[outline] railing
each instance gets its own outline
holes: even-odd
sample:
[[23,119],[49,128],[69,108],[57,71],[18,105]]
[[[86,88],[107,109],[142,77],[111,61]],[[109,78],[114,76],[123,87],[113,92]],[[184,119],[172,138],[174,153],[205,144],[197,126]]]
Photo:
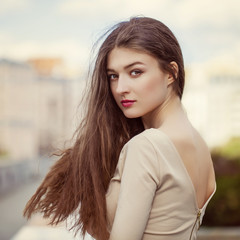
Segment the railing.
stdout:
[[199,231],[197,240],[240,240],[240,227],[217,227],[209,228],[201,227]]
[[0,164],[0,195],[1,195],[12,189],[17,186],[25,182],[29,181],[33,178],[45,174],[47,170],[53,161],[48,158],[38,158],[29,160],[13,161],[10,160],[6,161],[1,161]]

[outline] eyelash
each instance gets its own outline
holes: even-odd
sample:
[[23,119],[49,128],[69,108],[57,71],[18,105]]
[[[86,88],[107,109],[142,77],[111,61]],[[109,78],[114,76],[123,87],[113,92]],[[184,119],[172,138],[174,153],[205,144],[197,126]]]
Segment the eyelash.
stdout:
[[[133,76],[138,76],[142,74],[144,72],[142,70],[136,69],[134,70],[133,70],[129,73]],[[136,72],[136,75],[132,75],[133,72]]]
[[[117,74],[109,74],[108,76],[108,80],[116,80],[114,79],[118,78]],[[112,77],[113,77],[113,78],[112,79]]]
[[[143,73],[143,71],[138,69],[134,69],[136,70],[131,70],[130,72],[130,76],[135,77],[137,77]],[[108,80],[114,80],[119,77],[118,76],[117,74],[109,74],[108,76]],[[135,73],[135,74],[132,73],[136,72]]]

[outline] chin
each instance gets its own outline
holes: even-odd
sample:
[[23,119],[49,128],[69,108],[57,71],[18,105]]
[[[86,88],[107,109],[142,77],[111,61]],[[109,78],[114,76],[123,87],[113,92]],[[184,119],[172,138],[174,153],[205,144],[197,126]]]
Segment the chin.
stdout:
[[141,114],[126,112],[128,111],[123,111],[123,113],[125,116],[125,117],[130,119],[142,117],[142,115]]

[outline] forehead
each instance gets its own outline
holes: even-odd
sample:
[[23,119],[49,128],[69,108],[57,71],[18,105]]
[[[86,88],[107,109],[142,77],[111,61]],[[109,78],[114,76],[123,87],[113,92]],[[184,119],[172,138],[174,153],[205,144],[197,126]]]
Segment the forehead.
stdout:
[[109,54],[107,60],[107,69],[123,68],[135,62],[140,62],[144,64],[145,65],[158,64],[158,63],[157,59],[150,54],[143,51],[128,48],[120,47],[115,47]]

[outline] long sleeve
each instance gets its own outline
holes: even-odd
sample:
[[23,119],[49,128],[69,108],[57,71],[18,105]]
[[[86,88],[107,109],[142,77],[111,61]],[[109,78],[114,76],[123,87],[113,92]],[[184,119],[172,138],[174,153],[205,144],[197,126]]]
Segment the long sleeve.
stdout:
[[141,240],[148,220],[156,190],[159,184],[159,162],[157,158],[155,150],[153,146],[145,136],[137,136],[128,142],[122,150],[123,170],[121,178],[121,183],[119,197],[116,211],[110,236],[110,240]]

